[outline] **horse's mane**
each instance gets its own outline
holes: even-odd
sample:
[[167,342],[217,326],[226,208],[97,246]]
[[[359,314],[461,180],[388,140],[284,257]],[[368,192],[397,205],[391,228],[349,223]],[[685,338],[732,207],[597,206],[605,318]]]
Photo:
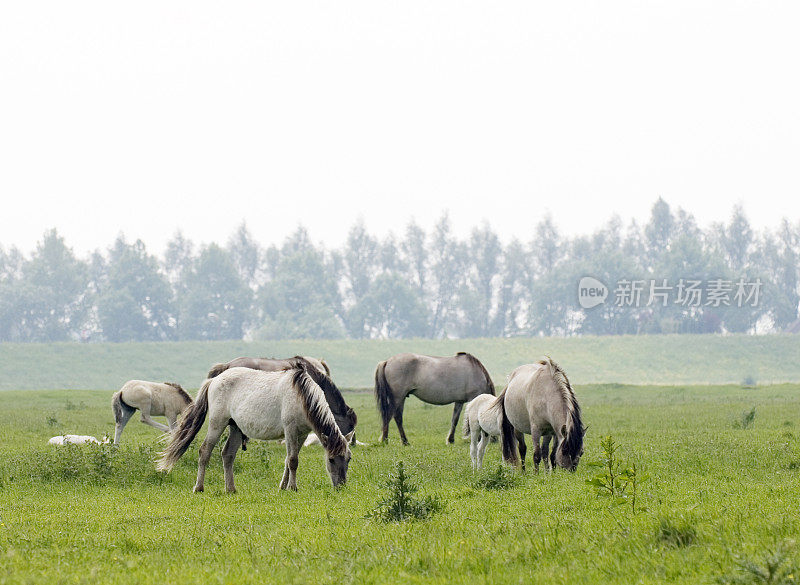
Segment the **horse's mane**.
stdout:
[[550,375],[555,382],[561,393],[565,401],[567,409],[567,431],[564,441],[564,448],[567,454],[571,457],[579,456],[583,443],[584,427],[581,418],[581,410],[576,398],[575,394],[565,373],[561,367],[548,356],[543,357],[537,364],[548,367]]
[[345,403],[342,393],[329,376],[321,372],[305,358],[301,356],[295,356],[289,360],[290,365],[288,369],[304,367],[311,378],[323,391],[326,400],[332,412],[336,415],[344,416],[352,426],[348,429],[340,429],[343,434],[347,434],[354,429],[357,423],[357,417],[355,411]]
[[333,457],[346,454],[348,447],[348,443],[338,426],[324,394],[315,393],[313,371],[319,371],[302,358],[292,358],[295,367],[286,368],[293,371],[292,384],[300,395],[304,410],[316,434],[323,441],[327,440],[327,444],[323,443],[329,456]]
[[476,357],[469,353],[465,352],[458,352],[455,356],[462,356],[468,358],[483,374],[485,378],[487,386],[487,392],[495,396],[495,387],[490,375],[484,366]]
[[193,403],[193,400],[189,394],[182,388],[180,384],[173,382],[162,382],[165,384],[175,389],[178,393],[181,396],[189,403]]

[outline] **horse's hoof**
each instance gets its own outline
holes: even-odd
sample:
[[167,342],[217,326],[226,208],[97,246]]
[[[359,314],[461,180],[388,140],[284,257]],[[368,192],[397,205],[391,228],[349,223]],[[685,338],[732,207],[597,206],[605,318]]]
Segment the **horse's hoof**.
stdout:
[[195,486],[193,489],[193,493],[200,493],[204,491],[204,487],[202,486]]

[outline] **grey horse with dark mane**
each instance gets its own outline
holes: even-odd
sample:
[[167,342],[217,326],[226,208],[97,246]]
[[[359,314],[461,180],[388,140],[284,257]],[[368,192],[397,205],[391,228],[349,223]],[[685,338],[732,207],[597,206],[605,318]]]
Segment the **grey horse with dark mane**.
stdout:
[[[302,358],[296,358],[289,368],[275,372],[265,372],[249,368],[237,367],[227,369],[217,376],[206,380],[199,391],[196,401],[187,411],[158,462],[158,470],[168,471],[187,450],[208,417],[209,422],[207,435],[200,448],[195,492],[203,492],[205,474],[211,455],[225,428],[229,428],[229,435],[222,452],[226,491],[235,492],[233,466],[237,451],[244,441],[245,435],[262,440],[285,438],[287,453],[280,489],[297,489],[296,478],[299,451],[310,431],[315,431],[326,451],[325,464],[334,487],[344,483],[351,455],[348,435],[353,433],[356,422],[355,413],[345,403],[339,391],[328,378]],[[320,383],[328,386],[327,392],[338,394],[338,399],[333,403],[342,405],[351,416],[338,420]]]
[[[531,434],[534,448],[534,463],[536,471],[543,456],[561,467],[570,471],[575,470],[582,455],[585,429],[581,420],[581,410],[567,376],[558,364],[548,357],[534,364],[528,364],[518,367],[510,374],[507,387],[496,400],[494,408],[500,409],[502,416],[501,430],[503,457],[508,463],[517,464],[521,461],[524,470],[527,449],[524,439],[525,434]],[[553,457],[547,454],[551,434],[555,441]],[[544,437],[544,449],[539,442]],[[517,456],[517,447],[519,451],[519,460]]]
[[[334,416],[343,433],[351,436],[355,445],[355,434],[350,432],[354,429],[356,422],[356,415],[352,408],[345,404],[340,392],[330,378],[330,369],[324,360],[310,357],[295,356],[287,359],[275,358],[264,358],[238,357],[226,363],[215,364],[208,373],[207,378],[212,379],[231,368],[240,367],[269,372],[281,371],[294,368],[299,361],[303,362],[314,381],[322,390]],[[243,440],[242,449],[246,451],[248,438],[245,434]]]
[[[207,378],[214,378],[227,369],[234,367],[244,367],[264,371],[279,371],[291,367],[291,363],[301,356],[295,356],[292,358],[285,359],[277,358],[268,358],[238,357],[226,363],[219,363],[214,365],[208,373]],[[324,360],[305,356],[303,358],[321,372],[330,377],[330,369]]]
[[389,422],[394,418],[403,444],[409,444],[403,426],[403,410],[406,397],[412,395],[427,403],[438,405],[455,403],[453,411],[450,431],[446,439],[448,443],[453,443],[456,427],[463,405],[477,396],[484,393],[494,395],[495,387],[488,372],[480,361],[469,353],[460,352],[453,356],[441,357],[407,353],[398,354],[378,364],[375,374],[375,394],[382,421],[381,441],[387,441]]

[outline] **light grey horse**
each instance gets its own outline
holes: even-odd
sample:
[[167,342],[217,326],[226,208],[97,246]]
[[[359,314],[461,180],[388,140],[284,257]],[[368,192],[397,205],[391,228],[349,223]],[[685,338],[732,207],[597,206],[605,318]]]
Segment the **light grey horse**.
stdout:
[[[299,451],[311,429],[317,434],[326,452],[326,468],[334,486],[344,484],[351,454],[348,444],[349,440],[342,431],[329,406],[322,389],[314,379],[315,368],[301,358],[295,362],[293,368],[276,372],[267,372],[239,367],[229,368],[215,378],[206,380],[198,393],[196,401],[183,417],[180,425],[174,433],[157,466],[162,471],[170,470],[187,449],[208,417],[208,432],[200,448],[197,479],[194,492],[203,492],[205,473],[212,451],[226,427],[230,427],[229,437],[223,448],[222,455],[226,492],[235,492],[233,464],[244,435],[259,439],[278,439],[285,436],[287,455],[280,489],[297,489],[296,478]],[[356,418],[353,412],[352,424],[354,428]]]
[[[581,420],[581,411],[574,393],[564,372],[551,358],[547,357],[537,363],[520,366],[511,373],[507,387],[496,400],[495,407],[501,409],[503,421],[501,431],[504,460],[517,464],[517,446],[523,469],[527,450],[524,440],[524,434],[531,434],[534,447],[534,463],[537,473],[543,450],[546,458],[550,441],[546,437],[551,434],[555,439],[555,462],[558,466],[574,472],[583,453],[583,440],[585,429]],[[539,444],[542,437],[546,439],[543,446]]]
[[[119,444],[123,430],[137,409],[141,411],[141,422],[162,431],[166,432],[175,428],[177,417],[192,403],[192,399],[182,388],[179,384],[168,382],[161,383],[138,380],[132,380],[125,383],[121,389],[112,396],[112,408],[115,419],[115,429],[114,444]],[[153,420],[151,416],[165,416],[168,422],[168,426]]]
[[[311,357],[295,356],[291,358],[264,358],[238,357],[226,363],[215,364],[208,373],[207,378],[214,378],[231,367],[244,367],[268,372],[286,370],[284,369],[295,367],[297,360],[305,360],[309,365],[309,372],[324,391],[326,398],[341,428],[343,417],[355,416],[354,412],[344,404],[341,394],[334,385],[331,391],[331,384],[326,383],[324,379],[330,381],[330,369],[324,360]],[[242,449],[246,451],[248,438],[244,435]],[[353,432],[352,437],[352,444],[357,443]]]
[[464,410],[463,437],[470,439],[470,453],[473,469],[481,469],[486,448],[492,437],[500,437],[502,432],[502,412],[493,406],[497,398],[489,394],[482,394],[467,403]]
[[455,403],[447,443],[454,443],[455,429],[464,403],[483,393],[494,395],[494,385],[487,371],[480,361],[469,353],[460,352],[454,356],[442,357],[405,353],[396,355],[378,364],[375,374],[375,395],[382,418],[381,441],[387,441],[389,423],[394,417],[403,444],[409,444],[403,426],[403,410],[406,397],[412,394],[424,402],[437,405]]

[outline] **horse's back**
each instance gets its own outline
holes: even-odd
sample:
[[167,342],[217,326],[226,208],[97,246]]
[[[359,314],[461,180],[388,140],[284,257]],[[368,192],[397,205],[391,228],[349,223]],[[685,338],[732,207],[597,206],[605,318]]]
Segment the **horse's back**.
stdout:
[[[238,367],[243,367],[268,372],[274,372],[284,370],[292,366],[292,359],[271,358],[238,357],[228,363],[229,368]],[[313,357],[303,356],[304,358],[323,374],[329,375],[329,369],[324,365],[323,361]]]
[[502,413],[498,408],[494,408],[497,397],[490,394],[481,394],[468,403],[466,416],[469,416],[471,425],[476,424],[487,433],[493,436],[500,435],[500,418]]
[[482,370],[476,367],[472,357],[465,354],[459,354],[455,356],[431,356],[419,354],[404,353],[393,356],[386,361],[385,374],[389,385],[397,392],[412,393],[423,401],[433,404],[445,404],[469,400],[486,391],[488,385]]
[[227,370],[214,379],[209,389],[209,406],[210,416],[227,417],[233,420],[246,436],[258,439],[276,439],[283,436],[284,420],[287,416],[296,415],[296,410],[302,408],[297,397],[291,392],[293,371],[269,371],[257,370],[245,367],[234,367]]
[[504,405],[507,417],[513,426],[518,430],[529,435],[534,428],[544,433],[552,431],[549,419],[549,406],[548,401],[551,397],[549,393],[552,389],[552,380],[548,375],[547,368],[539,363],[521,365],[515,369],[509,377],[509,382],[505,392]]
[[158,397],[154,396],[154,387],[156,383],[142,380],[130,380],[124,384],[120,391],[122,401],[129,406],[137,409],[141,409],[144,403],[149,402],[151,406],[151,413],[158,414],[153,410],[158,410],[160,405],[163,410],[163,403]]

